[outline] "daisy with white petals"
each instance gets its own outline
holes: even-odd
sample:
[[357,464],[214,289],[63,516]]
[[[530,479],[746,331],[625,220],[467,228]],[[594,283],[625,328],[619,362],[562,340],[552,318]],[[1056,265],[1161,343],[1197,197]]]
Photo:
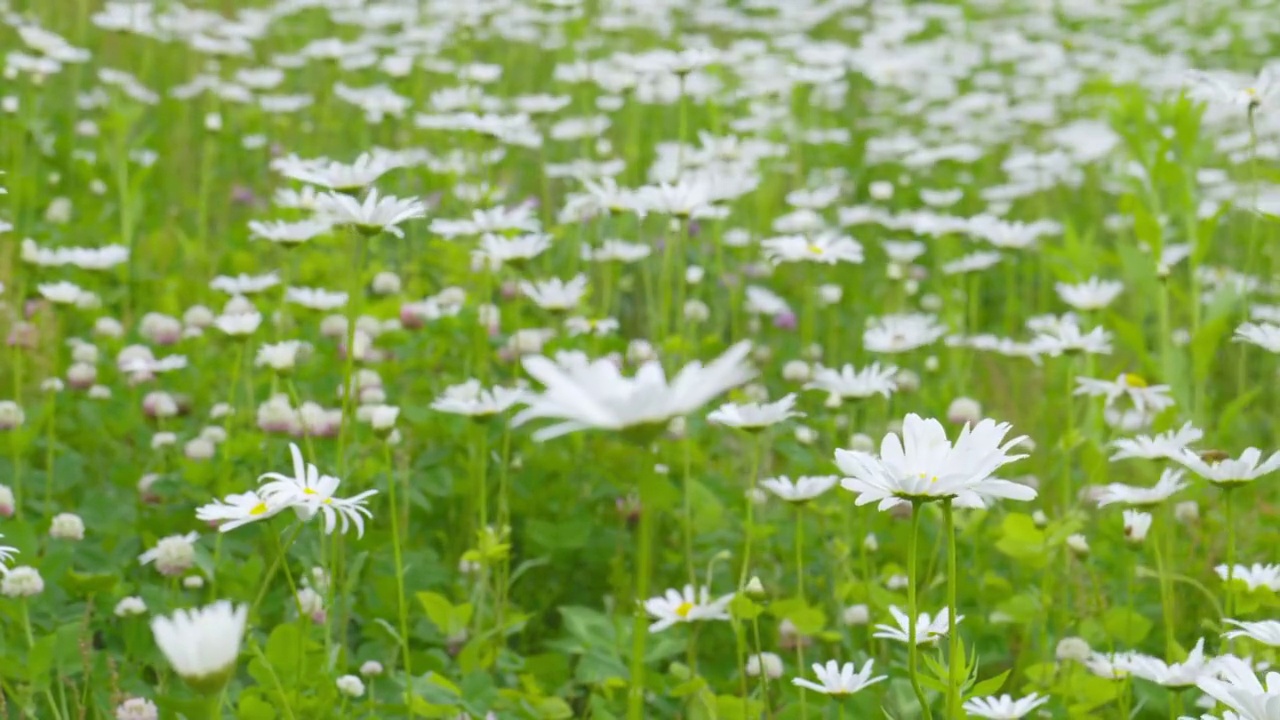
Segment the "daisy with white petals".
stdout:
[[751,431],[757,431],[795,417],[801,417],[805,414],[793,411],[796,396],[793,392],[772,403],[749,403],[745,404],[729,403],[722,405],[707,416],[708,421],[715,424]]
[[990,720],[1019,720],[1048,702],[1048,697],[1034,693],[1016,700],[1009,695],[980,697],[968,699],[961,708],[972,717],[986,718]]
[[221,691],[233,674],[247,618],[247,607],[243,605],[235,606],[225,600],[194,610],[179,610],[169,617],[156,617],[150,623],[156,643],[177,673],[193,688],[205,695],[213,695]]
[[811,668],[820,682],[816,683],[802,678],[794,678],[792,682],[795,686],[832,696],[847,696],[856,693],[869,686],[887,679],[885,675],[872,677],[874,659],[868,659],[860,671],[852,661],[840,665],[836,660],[830,660],[826,664],[814,663]]
[[648,599],[644,602],[644,610],[655,620],[649,627],[650,632],[660,632],[676,624],[710,620],[726,620],[730,618],[727,607],[733,597],[733,593],[713,599],[708,588],[704,586],[695,589],[692,585],[687,585],[681,590],[669,589],[661,596]]

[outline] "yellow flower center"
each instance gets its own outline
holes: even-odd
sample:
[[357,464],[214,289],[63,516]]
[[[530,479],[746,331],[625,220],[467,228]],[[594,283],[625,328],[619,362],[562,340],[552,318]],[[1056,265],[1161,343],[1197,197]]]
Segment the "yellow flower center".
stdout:
[[1126,384],[1131,387],[1140,388],[1147,388],[1148,384],[1146,380],[1137,374],[1131,373],[1126,373],[1123,377]]
[[265,514],[267,510],[266,503],[260,502],[252,507],[249,511],[249,516],[259,516]]
[[1256,97],[1258,93],[1255,87],[1249,87],[1244,90],[1245,94],[1251,97]]
[[823,249],[817,244],[810,243],[807,248],[810,253],[816,255],[820,255],[823,253]]
[[675,610],[676,615],[683,619],[687,619],[690,613],[694,609],[694,604],[686,601],[680,604]]

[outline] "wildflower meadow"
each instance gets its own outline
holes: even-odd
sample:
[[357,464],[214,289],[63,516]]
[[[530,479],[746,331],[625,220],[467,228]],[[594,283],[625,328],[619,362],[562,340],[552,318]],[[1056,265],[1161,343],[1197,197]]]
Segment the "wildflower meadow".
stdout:
[[43,720],[611,720],[956,720],[974,718],[1280,720],[1280,261],[1280,4],[1254,0],[0,0],[0,718]]

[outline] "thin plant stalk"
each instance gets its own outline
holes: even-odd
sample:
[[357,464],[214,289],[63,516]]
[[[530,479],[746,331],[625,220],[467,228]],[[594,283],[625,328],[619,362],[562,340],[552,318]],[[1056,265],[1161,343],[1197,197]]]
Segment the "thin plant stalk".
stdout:
[[[409,644],[408,621],[406,602],[401,535],[399,525],[399,512],[397,502],[397,482],[395,477],[394,466],[390,444],[384,441],[384,460],[387,471],[389,504],[391,508],[390,517],[393,540],[392,544],[397,594],[398,625],[402,655],[403,670],[407,678],[412,678],[411,659]],[[406,707],[412,707],[412,683],[406,681],[404,690]]]
[[932,713],[918,675],[917,625],[918,621],[917,584],[918,539],[923,503],[919,500],[912,500],[911,524],[907,550],[908,594],[908,673],[910,681],[925,718],[932,720]]
[[[960,644],[956,628],[958,569],[953,506],[953,499],[948,497],[942,500],[948,559],[947,564],[948,569],[947,590],[948,614],[948,673],[947,718],[957,717],[956,705],[959,698],[961,681],[958,675],[960,668],[957,660],[960,654]],[[915,620],[912,615],[913,628]]]

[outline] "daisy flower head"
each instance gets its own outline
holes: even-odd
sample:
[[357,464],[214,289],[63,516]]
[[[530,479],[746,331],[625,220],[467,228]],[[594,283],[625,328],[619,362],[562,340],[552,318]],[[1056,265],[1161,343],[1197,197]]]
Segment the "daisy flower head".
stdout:
[[1128,399],[1136,412],[1156,414],[1173,405],[1174,401],[1170,394],[1170,385],[1150,385],[1141,377],[1131,373],[1120,374],[1114,381],[1082,377],[1076,377],[1077,387],[1073,394],[1093,397],[1104,396],[1106,407],[1112,407],[1122,397]]
[[364,502],[378,491],[368,490],[349,498],[340,498],[333,495],[340,483],[339,478],[320,474],[315,465],[305,462],[297,444],[289,443],[295,473],[291,476],[273,472],[262,474],[258,481],[271,480],[260,485],[257,494],[269,507],[292,508],[301,521],[307,522],[318,513],[324,518],[324,529],[327,534],[333,534],[340,520],[343,534],[354,524],[359,537],[363,535],[364,519],[373,517]]
[[524,369],[544,387],[543,391],[525,393],[520,401],[527,406],[512,419],[516,426],[535,419],[550,419],[559,421],[535,432],[532,437],[539,442],[581,430],[594,429],[620,430],[649,428],[660,431],[670,419],[692,412],[716,396],[751,379],[755,373],[746,360],[752,346],[746,340],[731,347],[717,359],[706,365],[696,361],[689,363],[669,381],[657,359],[645,361],[631,378],[624,377],[615,363],[608,359],[560,364],[544,356],[530,355],[523,358]]
[[725,403],[707,415],[707,420],[716,424],[751,431],[759,431],[794,417],[803,417],[805,413],[800,413],[793,410],[796,398],[796,394],[792,393],[772,403]]
[[870,318],[863,336],[864,346],[868,351],[882,353],[896,353],[905,352],[932,344],[946,334],[946,328],[940,324],[934,315],[925,313],[908,313]]
[[1228,639],[1234,639],[1242,637],[1246,637],[1259,643],[1273,647],[1280,647],[1280,620],[1271,620],[1251,622],[1230,619],[1226,619],[1225,623],[1235,626],[1237,629],[1227,631],[1222,636]]
[[[0,545],[0,575],[4,575],[8,573],[8,568],[4,563],[11,562],[18,553],[18,549],[14,547],[5,545]],[[4,536],[0,534],[0,539]]]
[[1011,450],[1027,438],[1020,436],[1006,442],[1005,437],[1013,426],[986,418],[974,426],[966,424],[954,442],[950,441],[942,424],[937,419],[925,419],[913,413],[904,418],[901,437],[891,432],[883,439],[879,456],[856,450],[836,449],[835,463],[846,476],[841,482],[844,488],[857,494],[857,506],[878,502],[878,509],[885,510],[902,503],[952,499],[956,506],[983,508],[992,497],[1028,501],[1036,497],[1036,491],[1028,486],[992,477],[997,469],[1026,456],[1021,454],[1011,454]]
[[1124,459],[1135,458],[1153,460],[1157,459],[1178,460],[1190,444],[1197,442],[1203,438],[1203,431],[1193,426],[1191,422],[1187,422],[1180,428],[1152,436],[1140,435],[1130,438],[1121,438],[1114,441],[1111,446],[1117,451],[1109,458],[1112,462]]
[[447,387],[442,394],[432,402],[431,408],[439,412],[470,416],[477,419],[483,419],[505,411],[520,401],[524,393],[524,389],[496,386],[490,389],[484,389],[479,380],[471,379],[459,384]]
[[[915,641],[916,645],[926,645],[934,643],[947,636],[949,629],[949,609],[943,608],[935,617],[923,611],[914,622]],[[890,606],[889,610],[897,626],[877,623],[873,637],[887,639],[910,644],[913,627],[911,619],[905,613],[895,606]],[[964,615],[957,615],[955,621],[957,625],[964,619]]]
[[1250,592],[1262,587],[1273,591],[1280,592],[1280,564],[1267,564],[1255,563],[1251,565],[1236,564],[1232,567],[1222,563],[1214,568],[1216,573],[1223,581],[1243,582]]
[[702,586],[697,588],[687,584],[682,590],[668,589],[663,595],[648,599],[644,603],[644,609],[654,620],[649,629],[652,633],[660,632],[676,624],[708,620],[729,620],[727,607],[734,595],[729,594],[713,600],[709,588]]
[[782,500],[792,503],[804,503],[826,493],[839,482],[839,476],[800,476],[793,481],[787,476],[779,476],[762,480],[760,486]]
[[1062,300],[1076,310],[1087,311],[1103,309],[1112,303],[1124,289],[1123,283],[1118,281],[1103,280],[1096,277],[1092,277],[1082,283],[1072,284],[1059,282],[1055,286],[1055,291]]
[[1280,451],[1272,453],[1266,460],[1262,460],[1262,452],[1257,448],[1251,447],[1242,452],[1238,460],[1227,457],[1219,457],[1209,453],[1199,453],[1184,449],[1181,454],[1174,459],[1192,472],[1213,484],[1228,488],[1237,487],[1251,482],[1280,468]]
[[335,225],[353,227],[364,235],[373,236],[385,231],[397,237],[403,237],[403,231],[397,226],[408,220],[426,217],[426,208],[418,199],[403,199],[392,196],[379,196],[376,189],[370,189],[362,202],[349,195],[337,192],[330,192],[319,195],[316,200],[316,210],[319,216]]
[[151,621],[152,632],[157,644],[175,671],[194,689],[206,695],[213,695],[221,691],[233,673],[247,619],[247,605],[236,605],[224,600],[195,610],[178,610],[170,617],[158,616]]
[[1111,483],[1102,487],[1095,497],[1099,508],[1118,503],[1140,507],[1149,507],[1157,505],[1169,499],[1172,495],[1189,486],[1188,482],[1184,480],[1184,471],[1166,468],[1157,482],[1152,488],[1146,488],[1117,483]]
[[216,525],[221,532],[226,532],[253,522],[270,518],[288,506],[280,502],[270,503],[256,492],[249,492],[229,495],[223,500],[217,500],[196,509],[197,519]]
[[1049,701],[1048,697],[1033,693],[1024,697],[1015,699],[1010,695],[992,696],[972,698],[968,700],[962,705],[962,709],[972,717],[986,718],[990,720],[1019,720]]
[[853,662],[841,664],[834,660],[830,660],[826,664],[814,663],[811,668],[818,679],[818,683],[802,678],[794,678],[792,682],[795,686],[832,696],[846,696],[854,694],[869,686],[886,679],[885,675],[872,677],[874,660],[869,658],[859,671]]
[[1135,677],[1167,687],[1177,689],[1184,689],[1196,686],[1201,678],[1211,676],[1213,667],[1212,658],[1206,658],[1204,651],[1204,641],[1202,637],[1183,662],[1177,663],[1167,663],[1161,659],[1138,653],[1130,653],[1117,661],[1117,666]]
[[1198,685],[1199,689],[1246,720],[1271,720],[1280,716],[1280,672],[1268,672],[1264,682],[1258,678],[1250,662],[1231,655],[1224,655],[1215,660],[1215,675],[1200,678]]
[[819,366],[813,370],[813,379],[805,385],[805,389],[822,390],[841,400],[852,399],[862,399],[877,395],[887,398],[898,389],[897,380],[899,369],[892,365],[884,365],[876,362],[859,370],[849,363],[838,369]]

